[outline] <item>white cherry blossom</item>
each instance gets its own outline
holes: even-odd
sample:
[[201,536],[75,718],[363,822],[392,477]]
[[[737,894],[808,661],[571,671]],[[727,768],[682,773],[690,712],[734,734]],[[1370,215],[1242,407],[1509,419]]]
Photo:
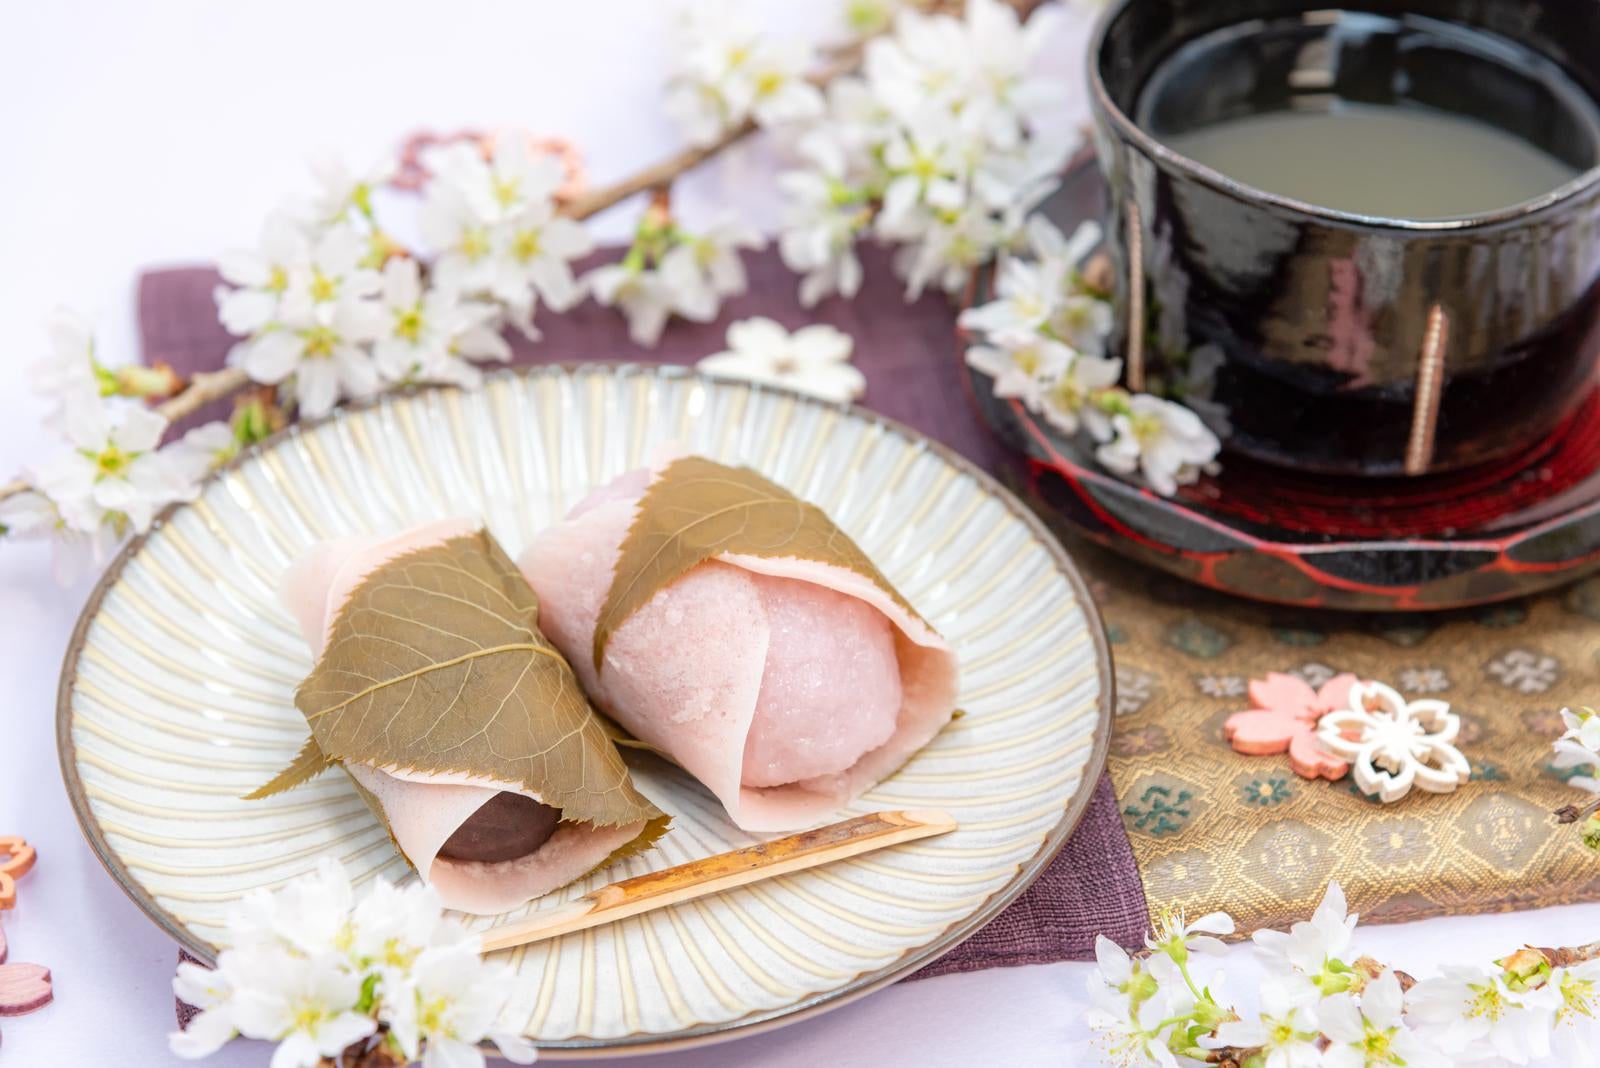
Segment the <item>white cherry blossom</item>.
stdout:
[[291,378],[302,416],[315,417],[329,412],[342,397],[363,397],[375,392],[381,382],[369,348],[382,331],[382,312],[378,302],[363,296],[343,293],[329,303],[299,302],[285,309],[283,321],[235,349],[229,359],[241,366],[253,381],[275,385]]
[[180,440],[167,446],[163,452],[188,480],[197,482],[212,470],[231,459],[238,452],[238,442],[232,429],[226,421],[214,421],[189,430]]
[[218,269],[229,286],[220,286],[214,291],[220,320],[227,331],[237,337],[256,334],[278,317],[280,304],[289,288],[292,274],[303,269],[311,254],[311,243],[301,222],[284,206],[269,214],[263,223],[256,250],[227,251],[218,258]]
[[1197,481],[1202,471],[1215,460],[1220,448],[1217,438],[1192,411],[1177,404],[1148,394],[1140,394],[1129,398],[1127,412],[1114,415],[1111,423],[1116,438],[1096,450],[1096,457],[1106,468],[1123,475],[1139,474],[1152,489],[1164,496],[1172,496],[1180,486]]
[[1262,952],[1266,963],[1274,970],[1303,976],[1325,995],[1341,992],[1349,987],[1352,977],[1351,969],[1342,959],[1350,947],[1352,934],[1358,922],[1358,914],[1347,914],[1346,898],[1339,882],[1329,882],[1323,898],[1309,921],[1300,921],[1293,924],[1288,932],[1258,930],[1251,937]]
[[965,360],[968,365],[993,378],[993,392],[996,397],[1021,399],[1030,409],[1038,410],[1043,407],[1047,393],[1069,373],[1077,355],[1065,345],[1037,333],[1013,333],[1000,336],[994,345],[977,345],[966,349]]
[[850,336],[826,324],[807,325],[792,333],[770,318],[751,318],[730,324],[727,333],[728,350],[699,360],[697,368],[708,373],[788,388],[836,403],[860,398],[866,387],[865,375],[849,363],[854,343]]
[[220,954],[216,971],[185,963],[173,981],[176,994],[204,1011],[184,1031],[170,1035],[171,1051],[185,1059],[207,1056],[236,1033],[279,1042],[271,1063],[276,1068],[313,1065],[387,1028],[387,1037],[407,1058],[437,1068],[483,1066],[480,1041],[494,1041],[503,1056],[522,1064],[534,1060],[533,1045],[498,1022],[517,987],[510,969],[483,961],[480,937],[442,913],[437,892],[419,881],[400,888],[379,877],[358,901],[347,874],[335,859],[324,857],[315,872],[298,877],[276,891],[257,889],[233,904],[225,918],[230,946]]
[[1263,986],[1261,1012],[1255,1017],[1225,1022],[1214,1031],[1217,1045],[1260,1050],[1260,1068],[1320,1068],[1322,1055],[1318,1044],[1320,1033],[1316,1007],[1317,995],[1315,990],[1303,984],[1274,983]]
[[372,200],[375,192],[392,181],[398,170],[398,160],[391,156],[379,160],[364,170],[352,169],[344,157],[335,152],[321,152],[310,159],[310,169],[318,188],[311,204],[312,217],[324,226],[344,220],[353,214],[368,218],[374,214]]
[[[668,320],[675,310],[680,310],[679,297],[670,284],[655,270],[631,267],[621,264],[610,264],[594,269],[585,276],[585,283],[597,302],[605,306],[619,308],[627,318],[630,336],[635,343],[645,347],[652,347],[657,343]],[[697,289],[702,285],[697,278],[693,282]]]
[[348,1046],[371,1035],[377,1029],[375,1019],[355,1009],[361,997],[362,978],[343,967],[339,955],[329,950],[313,956],[299,956],[283,950],[258,950],[258,959],[250,963],[248,984],[237,986],[228,1002],[232,1023],[244,1037],[277,1041],[270,1068],[315,1068],[322,1058],[337,1056]]
[[951,295],[957,294],[966,284],[974,270],[988,260],[1002,234],[1000,223],[980,204],[969,202],[962,207],[928,216],[928,223],[918,238],[902,245],[894,259],[896,270],[906,283],[905,295],[908,300],[916,300],[930,286]]
[[560,160],[548,152],[536,151],[525,136],[509,132],[494,138],[487,157],[477,142],[455,142],[430,148],[423,156],[423,164],[434,178],[429,184],[429,193],[437,192],[459,199],[462,208],[485,225],[495,225],[539,204],[549,202],[565,180],[565,170]]
[[1524,1065],[1550,1054],[1552,1029],[1561,995],[1547,986],[1524,992],[1510,990],[1502,976],[1475,966],[1446,965],[1438,977],[1423,979],[1405,995],[1405,1008],[1424,1035],[1447,1054],[1490,1052],[1509,1064]]
[[1075,354],[1067,370],[1047,385],[1040,400],[1045,420],[1064,434],[1076,434],[1081,427],[1087,429],[1097,441],[1108,441],[1113,435],[1111,416],[1094,403],[1097,395],[1114,387],[1121,377],[1122,361],[1079,353]]
[[169,424],[164,417],[135,403],[108,404],[93,396],[71,401],[65,414],[66,434],[73,448],[36,469],[32,480],[34,487],[51,501],[65,525],[81,533],[95,533],[105,522],[120,536],[130,528],[139,534],[147,530],[156,511],[170,503],[193,499],[197,491],[192,479],[158,446]]
[[456,292],[436,287],[423,288],[420,267],[413,259],[396,259],[385,266],[381,298],[385,319],[373,350],[377,370],[387,382],[445,382],[473,388],[481,381],[481,374],[472,361],[493,360],[503,362],[511,358],[511,348],[495,327],[499,312],[493,305],[462,300]]
[[92,328],[84,319],[68,309],[60,308],[53,312],[45,324],[51,352],[29,366],[30,383],[34,391],[52,404],[44,425],[55,430],[64,429],[67,406],[75,400],[102,394],[102,372],[95,358],[95,345]]
[[1588,960],[1570,967],[1552,969],[1547,985],[1559,996],[1553,1045],[1555,1054],[1563,1064],[1587,1064],[1596,1062],[1600,1047],[1593,1041],[1596,1020],[1600,1018],[1600,960]]
[[1187,922],[1182,910],[1170,910],[1158,917],[1155,929],[1146,939],[1146,947],[1153,951],[1163,952],[1177,960],[1191,951],[1211,955],[1220,955],[1226,951],[1225,943],[1213,936],[1234,934],[1234,922],[1228,914],[1220,911],[1206,914],[1192,922]]
[[1385,971],[1376,979],[1368,982],[1358,998],[1349,993],[1336,994],[1321,1001],[1316,1010],[1321,1029],[1330,1042],[1321,1062],[1324,1068],[1444,1068],[1445,1061],[1431,1044],[1405,1026],[1403,997],[1399,980],[1392,971]]
[[1059,23],[1060,9],[1046,6],[1023,23],[1014,7],[999,0],[968,0],[964,12],[969,58],[976,81],[988,90],[978,98],[985,132],[992,144],[1005,149],[1019,144],[1037,121],[1036,117],[1064,104],[1068,98],[1067,87],[1060,81],[1035,74],[1036,61]]
[[814,61],[811,47],[796,39],[773,39],[763,35],[740,6],[726,3],[701,3],[680,14],[672,55],[676,63],[668,82],[666,109],[685,135],[695,146],[709,145],[747,119],[769,128],[815,118],[823,112],[823,94],[805,78]]
[[958,318],[959,325],[969,330],[991,333],[1022,331],[1036,332],[1049,323],[1060,308],[1066,295],[1066,275],[1071,266],[1063,260],[1054,258],[1036,261],[1013,256],[1004,258],[997,273],[995,285],[996,300],[963,311]]
[[1590,709],[1583,709],[1576,713],[1567,707],[1559,710],[1566,730],[1554,744],[1555,756],[1551,763],[1559,769],[1589,765],[1600,767],[1600,716]]
[[749,285],[742,252],[762,250],[767,244],[760,232],[731,213],[723,213],[708,226],[696,233],[682,235],[678,247],[686,250],[695,267],[703,274],[712,291],[721,299],[745,293]]
[[845,184],[844,149],[831,138],[819,134],[801,142],[800,153],[814,165],[810,169],[787,171],[779,175],[777,184],[786,197],[783,227],[779,236],[779,251],[787,268],[803,275],[800,290],[801,303],[808,308],[835,292],[849,300],[858,293],[864,272],[855,251],[855,239],[871,217],[865,192]]
[[377,293],[381,285],[381,278],[377,271],[362,265],[369,249],[366,236],[354,226],[340,223],[329,228],[317,238],[307,258],[289,268],[288,283],[278,307],[276,320],[285,322],[305,319],[345,302],[360,301]]
[[557,312],[567,311],[581,296],[570,262],[593,251],[592,238],[579,222],[555,215],[553,203],[547,200],[529,206],[506,218],[492,236],[492,276],[488,286],[490,294],[505,305],[513,321],[532,337],[532,314],[538,299]]
[[387,1021],[403,1055],[415,1060],[419,1055],[423,1068],[482,1068],[485,1062],[478,1044],[485,1039],[495,1042],[501,1056],[520,1065],[534,1062],[537,1050],[523,1037],[497,1025],[497,1018],[514,988],[509,968],[484,964],[475,945],[461,943],[427,947],[416,956],[404,979],[386,981],[383,997]]
[[[423,239],[435,257],[431,266],[431,278],[434,284],[459,292],[474,294],[488,291],[492,287],[495,270],[493,256],[495,235],[492,226],[473,211],[463,189],[444,180],[437,179],[428,183],[419,215],[419,225]],[[466,146],[450,146],[461,150]]]

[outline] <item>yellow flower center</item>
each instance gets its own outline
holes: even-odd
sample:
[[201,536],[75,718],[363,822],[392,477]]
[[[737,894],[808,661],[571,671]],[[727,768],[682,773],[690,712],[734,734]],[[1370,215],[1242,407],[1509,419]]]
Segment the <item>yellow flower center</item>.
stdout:
[[528,262],[540,255],[541,249],[540,233],[536,230],[522,230],[515,234],[512,245],[513,254],[520,262]]
[[767,71],[758,76],[755,83],[755,92],[758,97],[768,97],[781,89],[785,80],[782,74],[774,71]]
[[463,232],[459,246],[460,252],[470,260],[476,260],[489,253],[489,241],[486,229],[480,228],[473,228]]
[[96,465],[96,480],[121,477],[136,455],[122,451],[112,443],[94,457]]
[[1148,446],[1158,440],[1162,435],[1164,424],[1158,416],[1146,414],[1130,416],[1129,422],[1133,436],[1142,445]]
[[385,964],[397,968],[405,969],[411,967],[418,954],[418,949],[396,938],[390,938],[384,945],[381,959]]
[[1499,990],[1492,985],[1470,986],[1474,993],[1474,997],[1468,1008],[1467,1015],[1471,1017],[1484,1017],[1492,1021],[1499,1020],[1505,1009],[1505,1002]]
[[494,196],[502,208],[510,208],[519,198],[520,186],[517,178],[506,178],[495,176],[492,182]]
[[313,1033],[330,1016],[324,1006],[314,1001],[297,1001],[291,1014],[291,1031]]
[[287,272],[283,267],[274,265],[271,269],[266,287],[269,291],[280,294],[287,289],[289,281]]
[[1388,1064],[1393,1062],[1392,1053],[1392,1030],[1378,1030],[1368,1023],[1361,1047],[1369,1064]]
[[1028,348],[1015,351],[1012,356],[1014,365],[1023,372],[1030,375],[1036,374],[1041,366],[1041,358],[1037,349],[1033,348]]
[[330,358],[338,341],[338,336],[331,328],[318,325],[302,332],[305,344],[303,356],[307,358]]
[[320,303],[330,301],[337,297],[339,282],[337,278],[329,278],[318,269],[314,271],[310,287],[310,291],[313,301]]
[[1086,395],[1076,382],[1069,378],[1063,377],[1052,386],[1049,392],[1049,398],[1057,408],[1067,411],[1073,411],[1083,406],[1087,399]]
[[1593,1017],[1593,1001],[1596,991],[1594,982],[1590,980],[1574,978],[1570,972],[1563,976],[1560,989],[1563,999],[1561,1015],[1565,1016],[1578,1015]]
[[395,331],[396,335],[415,344],[419,340],[424,324],[420,306],[415,306],[396,312],[396,318]]
[[448,1034],[445,1024],[445,1017],[449,1007],[448,999],[441,997],[421,1002],[418,1009],[418,1030],[425,1035]]

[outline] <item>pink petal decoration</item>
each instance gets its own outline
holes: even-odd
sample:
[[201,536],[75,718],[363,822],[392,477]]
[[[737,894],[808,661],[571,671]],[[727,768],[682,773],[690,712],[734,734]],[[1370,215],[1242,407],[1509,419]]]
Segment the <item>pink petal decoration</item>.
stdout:
[[1316,739],[1315,728],[1313,724],[1294,736],[1288,746],[1289,763],[1292,770],[1302,778],[1311,779],[1321,778],[1331,781],[1339,780],[1349,772],[1349,764],[1324,750]]
[[1267,755],[1284,752],[1296,734],[1304,731],[1304,718],[1294,713],[1268,708],[1233,713],[1224,723],[1224,735],[1236,751],[1248,755]]
[[1265,679],[1250,680],[1249,695],[1258,707],[1231,715],[1224,723],[1224,736],[1236,751],[1248,755],[1265,755],[1288,752],[1291,769],[1303,778],[1336,780],[1348,773],[1349,765],[1321,749],[1315,738],[1316,724],[1323,715],[1347,702],[1350,689],[1358,680],[1354,675],[1346,673],[1333,677],[1318,691],[1297,676],[1272,671]]
[[1316,704],[1318,694],[1305,681],[1296,676],[1284,673],[1270,672],[1265,679],[1252,679],[1248,688],[1251,699],[1259,709],[1268,709],[1298,714]]
[[1358,681],[1357,677],[1347,672],[1331,678],[1318,692],[1316,701],[1319,715],[1335,709],[1347,707],[1349,699],[1349,691]]
[[53,996],[50,970],[42,965],[30,964],[0,964],[0,1016],[20,1016],[36,1010],[51,1002]]

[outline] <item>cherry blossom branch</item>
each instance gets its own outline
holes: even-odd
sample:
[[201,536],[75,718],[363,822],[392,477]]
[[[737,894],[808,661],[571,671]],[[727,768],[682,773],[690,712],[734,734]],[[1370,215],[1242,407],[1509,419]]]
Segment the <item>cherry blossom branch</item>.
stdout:
[[[643,192],[666,189],[674,180],[748,137],[759,128],[753,119],[746,119],[706,145],[686,148],[615,183],[574,196],[557,206],[560,215],[582,221]],[[234,395],[252,384],[242,368],[231,367],[216,371],[195,373],[185,388],[153,409],[171,422],[177,422],[211,402]],[[828,62],[806,79],[818,88],[825,88],[836,79],[859,70],[868,40],[880,34],[871,34],[824,51]],[[31,485],[20,478],[0,485],[0,502],[29,490]],[[1048,0],[1003,0],[1025,19]],[[925,11],[960,10],[963,0],[928,0],[920,5]]]
[[[1524,980],[1546,977],[1552,969],[1567,968],[1600,958],[1600,940],[1582,946],[1549,948],[1526,946],[1495,962],[1510,974]],[[1257,1064],[1266,1051],[1260,1047],[1245,1048],[1228,1046],[1211,1050],[1204,1062],[1223,1068],[1242,1068],[1254,1059]],[[1362,956],[1352,962],[1352,966],[1368,980],[1376,980],[1386,971],[1392,971],[1404,992],[1409,992],[1418,980],[1404,972],[1386,968],[1381,962],[1370,956]]]

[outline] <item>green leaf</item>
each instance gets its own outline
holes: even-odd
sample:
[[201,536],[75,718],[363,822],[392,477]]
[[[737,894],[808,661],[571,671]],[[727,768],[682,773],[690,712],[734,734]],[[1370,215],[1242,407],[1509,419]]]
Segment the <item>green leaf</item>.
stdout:
[[480,531],[396,557],[365,577],[338,613],[321,659],[296,692],[296,703],[309,722],[317,745],[329,760],[433,774],[467,774],[518,784],[561,811],[564,819],[612,825],[665,818],[633,785],[622,760],[564,658],[537,630],[538,600],[525,578],[488,534]]
[[725,553],[765,557],[795,557],[838,566],[868,578],[911,615],[918,615],[858,546],[836,526],[822,510],[748,469],[729,467],[699,456],[677,459],[658,474],[639,501],[636,516],[625,537],[612,582],[595,628],[593,658],[598,671],[607,643],[621,625],[662,590],[701,563]]

